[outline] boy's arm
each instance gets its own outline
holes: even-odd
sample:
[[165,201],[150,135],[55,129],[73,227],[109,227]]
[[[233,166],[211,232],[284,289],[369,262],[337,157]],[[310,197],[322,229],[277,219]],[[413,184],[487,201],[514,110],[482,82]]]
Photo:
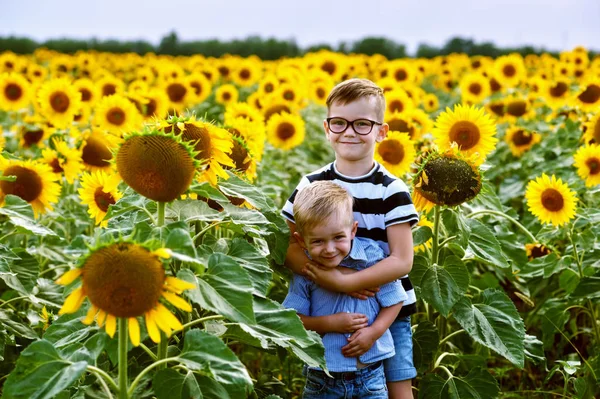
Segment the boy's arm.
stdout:
[[349,274],[343,274],[337,268],[333,269],[325,269],[320,267],[314,263],[309,263],[305,265],[307,277],[314,281],[320,286],[331,291],[340,292],[352,292],[379,286],[393,281],[408,274],[412,270],[413,254],[413,242],[410,224],[407,222],[389,226],[386,230],[390,251],[390,255],[372,266],[358,272]]
[[394,321],[402,308],[403,302],[388,307],[382,308],[374,322],[370,326],[361,329],[357,331],[348,339],[349,343],[342,348],[342,354],[346,357],[357,357],[367,352],[377,340],[381,337]]
[[337,313],[332,315],[322,316],[307,316],[298,314],[306,330],[311,330],[316,332],[321,335],[334,332],[339,333],[352,333],[368,326],[368,319],[365,315],[357,313]]

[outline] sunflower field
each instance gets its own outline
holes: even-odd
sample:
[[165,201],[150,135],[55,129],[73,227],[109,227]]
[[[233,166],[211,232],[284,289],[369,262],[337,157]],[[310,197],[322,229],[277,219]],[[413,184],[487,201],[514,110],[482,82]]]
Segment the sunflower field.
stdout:
[[305,329],[294,311],[281,307],[292,272],[283,266],[290,232],[279,211],[301,177],[335,159],[323,132],[327,95],[338,82],[353,77],[369,78],[385,90],[388,137],[376,146],[375,159],[407,183],[422,220],[413,229],[415,253],[411,277],[418,299],[418,312],[412,316],[414,361],[419,373],[412,385],[417,398],[595,398],[600,390],[600,56],[591,57],[584,47],[554,56],[513,54],[496,58],[455,54],[428,59],[387,59],[383,56],[346,55],[325,51],[274,61],[228,56],[219,58],[79,52],[71,56],[40,48],[31,55],[0,53],[0,385],[3,398],[299,398],[304,384],[302,365],[326,367],[320,335]]

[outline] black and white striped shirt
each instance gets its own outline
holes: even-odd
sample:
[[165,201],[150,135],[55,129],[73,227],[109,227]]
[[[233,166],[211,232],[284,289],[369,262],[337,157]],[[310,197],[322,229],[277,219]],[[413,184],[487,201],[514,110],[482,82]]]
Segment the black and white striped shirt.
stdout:
[[[344,187],[354,198],[353,214],[358,226],[357,236],[373,239],[384,251],[389,256],[389,247],[386,232],[386,228],[392,225],[402,223],[408,223],[412,226],[418,222],[419,217],[413,204],[406,184],[401,180],[386,170],[383,166],[376,162],[371,171],[365,175],[356,177],[345,176],[336,169],[334,161],[322,168],[303,177],[290,197],[286,202],[281,214],[290,221],[294,223],[293,210],[293,203],[297,193],[300,189],[315,181],[330,180]],[[416,296],[411,282],[407,275],[400,279],[408,297],[404,304],[398,318],[404,317],[416,312]]]

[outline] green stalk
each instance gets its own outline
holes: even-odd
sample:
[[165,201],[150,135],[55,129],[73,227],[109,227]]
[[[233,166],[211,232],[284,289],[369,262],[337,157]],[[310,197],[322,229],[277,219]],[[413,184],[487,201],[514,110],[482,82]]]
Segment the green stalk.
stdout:
[[165,365],[169,362],[177,361],[180,359],[176,357],[171,357],[173,358],[167,358],[160,360],[157,361],[151,364],[142,371],[134,380],[129,388],[128,394],[130,397],[133,393],[137,385],[146,374],[151,370],[156,367],[160,366]]
[[[168,338],[161,330],[160,334],[161,336],[161,340],[158,345],[157,352],[157,361],[163,360],[167,357],[168,347]],[[166,367],[166,363],[161,363],[158,367],[159,370],[163,369]]]
[[439,205],[434,206],[434,224],[432,242],[432,250],[431,265],[437,264],[438,259],[439,243],[439,232],[440,212]]
[[160,227],[164,225],[165,217],[165,209],[166,203],[164,202],[159,202],[157,203],[158,209],[158,213],[157,226]]
[[491,210],[482,210],[480,211],[476,211],[466,216],[469,218],[473,218],[477,216],[488,214],[502,217],[508,220],[514,224],[522,230],[529,238],[534,244],[537,240],[535,237],[528,229],[515,219],[509,216],[502,212]]
[[118,372],[119,392],[118,399],[129,399],[127,384],[128,380],[127,370],[128,366],[128,342],[127,318],[118,318]]

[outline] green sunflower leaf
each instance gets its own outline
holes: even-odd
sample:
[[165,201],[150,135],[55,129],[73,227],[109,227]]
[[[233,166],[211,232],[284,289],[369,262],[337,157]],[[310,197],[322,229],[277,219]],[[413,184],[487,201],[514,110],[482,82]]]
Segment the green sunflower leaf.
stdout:
[[182,374],[175,370],[171,369],[164,369],[156,373],[153,379],[152,384],[154,392],[158,399],[193,399],[191,398],[199,399],[203,398],[203,396],[198,383],[193,373],[189,370],[186,374]]
[[466,249],[465,257],[475,259],[498,267],[505,268],[509,267],[506,257],[503,253],[500,245],[492,231],[480,221],[472,219],[467,219],[467,224],[471,232],[468,241],[468,245]]
[[439,345],[439,334],[437,329],[434,324],[428,321],[423,321],[418,324],[413,336],[413,354],[415,367],[418,369],[422,369],[426,368],[428,363],[432,361]]
[[433,398],[440,399],[444,398],[453,399],[490,399],[498,397],[499,393],[499,388],[497,383],[493,376],[487,371],[480,368],[477,368],[470,371],[467,376],[461,377],[453,376],[447,379],[445,379],[436,374],[429,374],[424,377],[422,381],[422,388],[419,393],[419,399],[426,399]]
[[88,365],[86,361],[72,362],[61,357],[51,342],[44,340],[39,340],[28,346],[21,354],[12,373],[8,377],[3,388],[3,397],[19,399],[51,399],[70,386],[83,375]]
[[486,289],[481,296],[481,302],[473,304],[469,298],[464,297],[457,302],[453,309],[455,319],[475,341],[495,351],[506,358],[520,368],[524,368],[524,344],[525,332],[524,323],[514,305],[505,293],[498,290]]
[[55,232],[35,221],[32,207],[29,203],[17,196],[13,195],[7,195],[4,200],[4,205],[0,209],[0,215],[4,215],[8,217],[8,221],[17,228],[19,233],[27,233],[39,236],[58,236]]
[[469,273],[466,267],[458,257],[452,255],[444,259],[444,266],[434,265],[428,268],[421,278],[421,294],[424,299],[431,304],[443,315],[447,317],[455,303],[462,297],[469,285]]

